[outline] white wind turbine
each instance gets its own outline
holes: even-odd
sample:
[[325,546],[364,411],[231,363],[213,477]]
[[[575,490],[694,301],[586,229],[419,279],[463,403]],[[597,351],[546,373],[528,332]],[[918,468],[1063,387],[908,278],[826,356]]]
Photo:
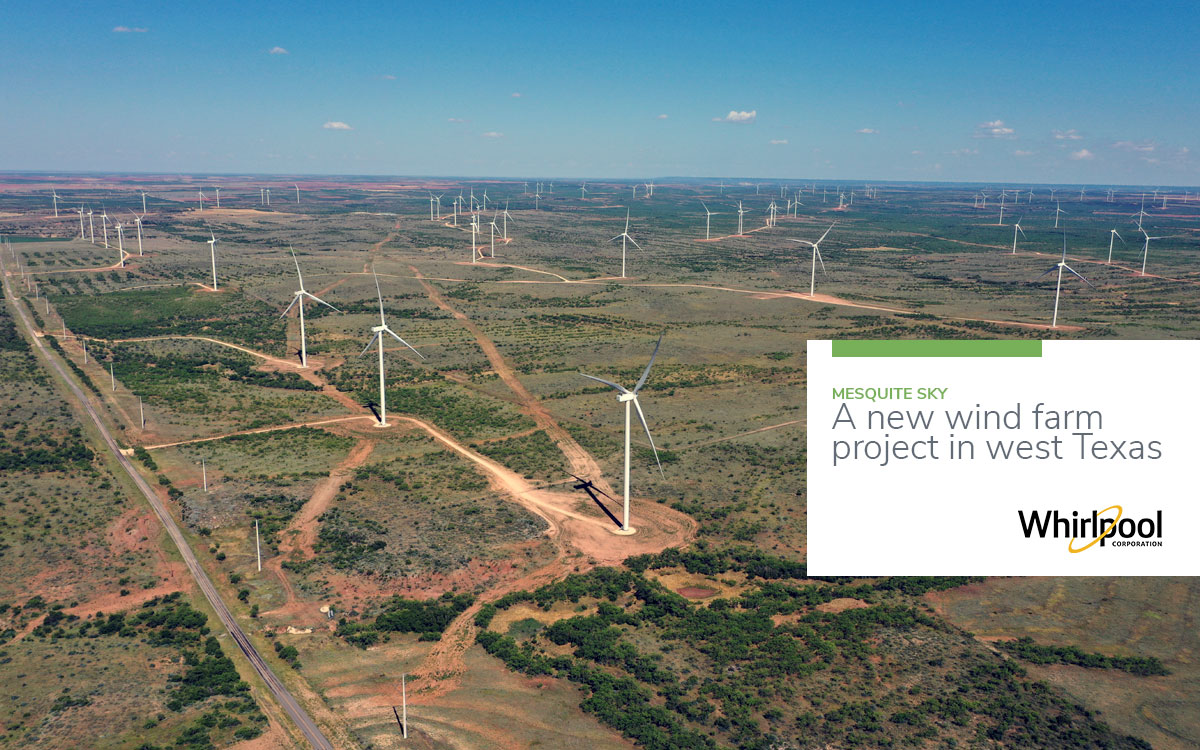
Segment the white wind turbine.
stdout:
[[142,190],[141,195],[143,206],[143,215],[147,214],[146,205],[146,193]]
[[1054,227],[1056,230],[1059,226],[1059,218],[1060,214],[1065,214],[1066,212],[1062,210],[1060,204],[1056,201],[1055,223]]
[[496,236],[500,231],[498,224],[497,225],[498,212],[496,212],[490,222],[490,257],[495,258],[495,240]]
[[586,374],[580,373],[584,377],[611,387],[618,392],[618,402],[625,404],[624,484],[623,488],[624,500],[622,526],[616,533],[623,534],[632,534],[636,531],[630,527],[629,519],[630,497],[631,428],[631,410],[635,409],[649,441],[661,475],[662,467],[643,411],[638,400],[638,393],[645,384],[647,380],[663,338],[661,334],[648,364],[632,391],[616,383]]
[[295,191],[296,195],[296,200],[297,206],[300,202],[300,190],[298,186],[298,184],[294,184]]
[[1000,212],[998,222],[998,226],[1003,226],[1003,221],[1006,198],[1007,198],[1007,191],[1002,192],[1000,204]]
[[216,208],[220,210],[220,187],[214,188],[215,194],[215,200]]
[[1127,244],[1119,234],[1115,228],[1110,230],[1110,246],[1108,256],[1107,264],[1111,264],[1111,261],[1113,250],[1114,239],[1122,239],[1123,245]]
[[144,217],[144,214],[140,216],[131,211],[131,214],[134,216],[137,228],[138,238],[139,256],[144,255],[142,244],[142,221]]
[[435,200],[434,196],[430,191],[429,196],[429,202],[430,222],[435,220],[434,208]]
[[1143,264],[1142,262],[1141,276],[1146,276],[1146,265],[1148,257],[1148,248],[1150,240],[1163,239],[1163,236],[1150,236],[1139,226],[1139,230],[1144,234]]
[[746,212],[743,206],[743,202],[739,200],[737,207],[738,217],[738,229],[737,236],[743,236],[743,217]]
[[824,275],[826,273],[822,258],[819,251],[819,244],[825,239],[836,223],[835,221],[816,242],[788,238],[792,241],[801,244],[806,244],[812,247],[812,269],[810,281],[810,296],[815,296],[815,270],[819,262]]
[[305,297],[336,311],[341,312],[337,308],[305,290],[301,273],[294,249],[289,247],[297,272],[299,289],[294,292],[293,300],[283,312],[279,318],[284,318],[293,307],[297,305],[300,330],[302,367],[307,368],[306,333],[305,329],[304,306]]
[[213,285],[213,290],[214,292],[218,291],[218,286],[215,259],[215,245],[217,241],[211,229],[210,230],[210,240],[205,242],[210,245],[210,254]]
[[615,241],[619,238],[622,242],[622,251],[621,278],[626,278],[626,256],[627,242],[631,242],[636,247],[640,250],[643,250],[640,246],[629,234],[630,218],[629,211],[627,208],[627,215],[625,229],[620,235],[614,237],[609,241]]
[[107,234],[108,218],[106,214],[106,209],[102,208],[102,212],[101,219],[102,217],[103,240],[103,244],[106,249],[109,249],[109,246],[107,238]]
[[711,216],[715,214],[715,212],[711,212],[702,201],[702,205],[706,213],[706,235],[705,239],[708,240],[711,238],[710,234]]
[[80,227],[80,240],[84,239],[83,206],[81,205],[78,209],[74,209],[79,213]]
[[89,229],[90,240],[91,244],[95,245],[94,225],[93,210],[89,208],[87,212],[88,217]]
[[503,238],[507,240],[508,239],[507,230],[507,224],[508,220],[512,218],[508,210],[508,201],[506,200],[504,209],[501,213],[503,220]]
[[204,199],[205,197],[202,191],[198,191],[199,201],[199,212],[203,212],[204,208]]
[[124,269],[125,266],[125,253],[123,249],[123,225],[118,221],[115,225],[118,239],[119,261],[119,266]]
[[59,197],[54,189],[52,187],[52,198],[54,209],[55,218],[59,218],[59,214],[57,204]]
[[587,190],[586,186],[586,182],[583,182],[580,187],[581,196],[581,200],[586,198]]
[[378,341],[379,382],[380,394],[379,404],[380,408],[380,415],[379,427],[387,427],[386,414],[386,401],[384,355],[384,333],[388,334],[422,358],[425,358],[417,350],[405,341],[389,328],[385,321],[381,293],[377,276],[372,268],[372,273],[375,280],[380,313],[380,324],[371,328],[373,335],[360,355],[365,354],[370,347]]
[[1012,254],[1016,254],[1017,241],[1017,237],[1018,231],[1022,237],[1026,237],[1026,236],[1021,227],[1020,220],[1018,220],[1014,226],[1014,234],[1012,250]]
[[1038,277],[1038,279],[1057,270],[1057,282],[1053,316],[1051,328],[1055,328],[1057,324],[1057,318],[1063,273],[1064,269],[1077,277],[1090,287],[1094,287],[1081,275],[1069,266],[1066,262],[1066,236],[1064,231],[1063,238],[1063,248],[1061,260]]

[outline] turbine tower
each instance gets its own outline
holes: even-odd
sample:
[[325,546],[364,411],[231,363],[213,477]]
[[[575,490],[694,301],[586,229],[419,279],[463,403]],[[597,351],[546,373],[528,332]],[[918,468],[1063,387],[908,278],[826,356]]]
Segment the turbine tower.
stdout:
[[109,246],[107,238],[107,232],[108,220],[105,209],[102,209],[102,216],[103,244],[106,249],[109,249]]
[[306,297],[335,311],[340,312],[337,308],[305,290],[301,273],[294,249],[289,247],[297,272],[299,288],[294,293],[293,300],[283,312],[279,318],[286,316],[293,306],[297,306],[300,329],[302,367],[307,368],[306,335],[304,313],[304,298]]
[[364,354],[378,341],[379,382],[380,394],[379,404],[380,408],[380,420],[377,426],[382,427],[387,427],[386,412],[386,402],[384,356],[384,333],[388,334],[407,347],[423,359],[422,355],[387,326],[384,314],[381,293],[377,276],[372,268],[373,275],[377,289],[377,298],[379,302],[380,318],[380,324],[371,328],[373,335],[360,355]]
[[1063,244],[1062,257],[1061,261],[1053,266],[1038,277],[1038,279],[1057,270],[1057,282],[1053,316],[1051,328],[1055,328],[1057,324],[1057,318],[1063,273],[1064,269],[1077,277],[1090,287],[1094,286],[1081,275],[1069,266],[1065,261],[1066,255],[1066,235],[1064,231],[1063,238]]
[[298,186],[298,184],[294,184],[294,186],[296,194],[296,200],[297,206],[300,202],[300,190]]
[[1143,233],[1144,237],[1143,262],[1140,276],[1146,276],[1146,264],[1148,257],[1148,248],[1150,240],[1162,239],[1162,236],[1153,237],[1148,235],[1144,230],[1139,227],[1139,230]]
[[620,238],[622,242],[622,253],[621,278],[626,278],[626,258],[627,242],[630,242],[641,251],[642,249],[638,244],[629,234],[630,218],[629,211],[627,208],[627,216],[625,230],[619,235],[609,241],[615,241]]
[[794,242],[802,244],[806,244],[812,246],[812,269],[810,281],[810,296],[815,296],[815,271],[818,263],[820,264],[823,274],[827,275],[823,264],[823,260],[819,252],[819,244],[825,239],[836,223],[835,221],[818,240],[814,242],[796,239],[789,239]]
[[1120,236],[1115,228],[1110,230],[1110,246],[1108,256],[1107,264],[1111,264],[1111,261],[1113,250],[1114,239],[1122,239],[1123,245],[1127,244]]
[[210,245],[210,254],[212,271],[213,289],[214,292],[218,291],[218,286],[215,259],[215,245],[217,241],[214,235],[210,228],[210,240],[206,243]]
[[84,239],[83,206],[81,205],[78,209],[74,209],[79,213],[80,227],[80,240]]
[[144,218],[144,214],[140,216],[131,211],[131,214],[134,216],[137,227],[138,238],[139,256],[144,255],[142,244],[142,221]]
[[57,204],[59,197],[54,189],[52,187],[52,198],[54,209],[55,218],[59,218],[59,214]]
[[1059,226],[1059,214],[1065,214],[1066,212],[1062,210],[1060,204],[1056,201],[1055,223],[1054,227],[1056,230]]
[[1014,226],[1014,234],[1012,252],[1011,254],[1016,254],[1017,238],[1018,231],[1021,236],[1027,238],[1020,224],[1020,220],[1018,220]]
[[743,236],[743,218],[746,211],[744,210],[743,205],[740,199],[737,206],[738,214],[738,229],[737,236]]
[[702,205],[705,211],[706,215],[706,235],[705,239],[707,240],[711,239],[710,234],[711,216],[715,214],[709,210],[706,205],[702,201]]
[[649,362],[633,389],[629,390],[616,383],[586,374],[579,373],[584,377],[611,387],[618,392],[618,402],[625,405],[624,484],[624,501],[621,527],[616,533],[626,535],[636,533],[629,523],[630,493],[631,431],[631,410],[636,409],[639,420],[644,429],[651,446],[661,476],[662,467],[643,411],[638,400],[638,393],[645,384],[647,380],[661,343],[664,333],[657,342]]
[[93,211],[89,208],[87,212],[88,218],[90,240],[91,244],[95,245],[94,224]]
[[123,249],[123,225],[118,221],[115,225],[118,239],[119,259],[119,266],[124,269],[125,266],[125,253]]

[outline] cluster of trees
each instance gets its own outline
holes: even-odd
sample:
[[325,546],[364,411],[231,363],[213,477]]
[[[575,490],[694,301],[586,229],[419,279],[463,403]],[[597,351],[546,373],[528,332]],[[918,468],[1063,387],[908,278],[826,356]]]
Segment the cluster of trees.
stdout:
[[78,470],[90,465],[94,457],[93,451],[87,446],[78,427],[74,427],[59,440],[43,433],[36,439],[25,436],[20,445],[10,441],[4,436],[0,434],[0,472],[15,471],[34,471],[41,472]]
[[0,307],[0,351],[30,352],[30,346],[19,332],[13,320],[6,310]]
[[1121,670],[1140,676],[1167,675],[1171,673],[1157,657],[1132,657],[1109,656],[1093,652],[1085,652],[1074,646],[1063,647],[1037,644],[1031,637],[1025,637],[1015,640],[997,642],[998,647],[1024,660],[1037,664],[1066,664],[1092,668]]
[[495,442],[473,444],[472,448],[530,479],[535,478],[547,479],[553,476],[561,476],[565,471],[565,460],[555,444],[542,429],[532,434]]
[[389,632],[420,633],[422,640],[436,641],[454,619],[474,603],[474,597],[469,594],[457,594],[447,592],[435,599],[423,600],[408,599],[398,595],[389,599],[372,621],[352,622],[345,618],[340,619],[337,634],[354,645],[365,648],[386,639]]
[[353,518],[338,508],[334,508],[321,515],[318,536],[314,549],[327,563],[340,570],[367,569],[370,557],[386,548],[387,542],[382,537],[388,529],[374,520]]

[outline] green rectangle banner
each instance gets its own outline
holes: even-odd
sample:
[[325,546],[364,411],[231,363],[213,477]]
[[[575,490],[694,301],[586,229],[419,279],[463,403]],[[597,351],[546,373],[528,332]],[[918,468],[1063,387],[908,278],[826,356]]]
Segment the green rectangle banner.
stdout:
[[1042,357],[1042,340],[977,340],[965,339],[961,340],[832,340],[832,356],[837,357]]

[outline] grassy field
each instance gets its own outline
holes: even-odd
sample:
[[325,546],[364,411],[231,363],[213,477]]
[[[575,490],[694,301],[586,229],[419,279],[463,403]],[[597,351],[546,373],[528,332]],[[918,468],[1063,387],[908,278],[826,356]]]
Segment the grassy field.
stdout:
[[[795,216],[761,230],[768,197],[745,185],[660,184],[654,198],[630,201],[628,185],[595,183],[587,200],[564,189],[534,209],[518,183],[489,183],[489,194],[512,203],[511,243],[497,243],[496,257],[472,265],[466,223],[429,222],[426,191],[381,180],[344,180],[307,190],[305,204],[246,208],[258,187],[229,178],[230,209],[195,212],[192,187],[169,179],[155,185],[140,255],[113,269],[117,253],[78,238],[78,218],[47,219],[41,195],[15,190],[0,194],[0,232],[29,240],[11,244],[14,286],[140,463],[164,494],[232,609],[269,654],[280,643],[279,666],[311,707],[362,747],[397,747],[390,711],[397,673],[415,672],[414,730],[427,747],[626,747],[634,734],[596,698],[597,672],[634,681],[624,698],[669,711],[681,747],[880,747],[1113,746],[1196,747],[1196,677],[1190,668],[1193,592],[1186,582],[1002,580],[927,595],[876,580],[816,582],[737,567],[603,568],[639,579],[616,596],[620,617],[595,596],[534,606],[522,598],[572,571],[588,574],[599,551],[586,532],[598,512],[582,493],[550,509],[580,470],[620,491],[624,423],[613,393],[578,373],[634,384],[661,333],[664,342],[641,398],[663,465],[662,475],[634,422],[633,523],[670,510],[696,525],[684,535],[711,553],[748,547],[797,565],[805,555],[804,346],[812,338],[1195,338],[1200,331],[1200,203],[1152,209],[1145,225],[1156,236],[1143,277],[1132,193],[1075,203],[1063,227],[1072,264],[1096,286],[1064,284],[1059,330],[1047,330],[1054,286],[1036,277],[1057,260],[1063,243],[1046,190],[1010,209],[1003,227],[992,210],[973,209],[974,187],[891,184],[842,211],[818,184]],[[3,459],[22,464],[0,478],[0,560],[24,573],[0,584],[0,602],[17,602],[31,584],[65,605],[95,595],[121,600],[169,583],[170,564],[89,441],[12,335],[0,336],[0,367],[11,388],[2,404]],[[407,632],[357,650],[341,623],[370,624],[400,596],[422,602],[448,592],[475,597],[435,644]],[[1000,658],[986,639],[1003,635],[1121,657],[1159,657],[1172,674],[1161,676]],[[473,643],[476,611],[508,595],[519,599],[495,615],[493,631],[537,658],[573,660],[530,675],[522,658],[487,643],[514,671]],[[386,342],[388,431],[372,425],[379,394],[375,350],[360,354],[379,318],[374,269],[388,324],[420,353]],[[337,307],[305,309],[310,370],[299,369],[299,321],[280,317],[297,285],[287,246],[295,247],[308,289]],[[118,211],[140,206],[140,196],[117,181],[69,197]],[[812,259],[788,239],[815,239],[833,223],[816,277],[817,299],[807,299]],[[629,252],[629,278],[617,278],[624,208],[643,251]],[[735,630],[743,626],[792,662],[779,674]],[[1058,718],[1051,727],[997,702],[996,691],[1020,695],[1019,709]],[[216,235],[220,292],[209,291],[208,231]],[[728,204],[741,199],[752,209],[741,237]],[[702,200],[715,210],[712,242],[703,242]],[[1131,240],[1106,262],[1111,227]],[[124,664],[115,649],[99,649],[96,668]],[[8,610],[13,637],[33,620]],[[1012,255],[1012,220],[1019,217],[1026,233]],[[596,628],[609,642],[592,642],[570,628]],[[264,566],[257,570],[254,521],[262,533]],[[32,731],[43,705],[7,736]],[[682,589],[710,589],[711,597],[688,600]],[[662,601],[641,596],[661,585]]]

